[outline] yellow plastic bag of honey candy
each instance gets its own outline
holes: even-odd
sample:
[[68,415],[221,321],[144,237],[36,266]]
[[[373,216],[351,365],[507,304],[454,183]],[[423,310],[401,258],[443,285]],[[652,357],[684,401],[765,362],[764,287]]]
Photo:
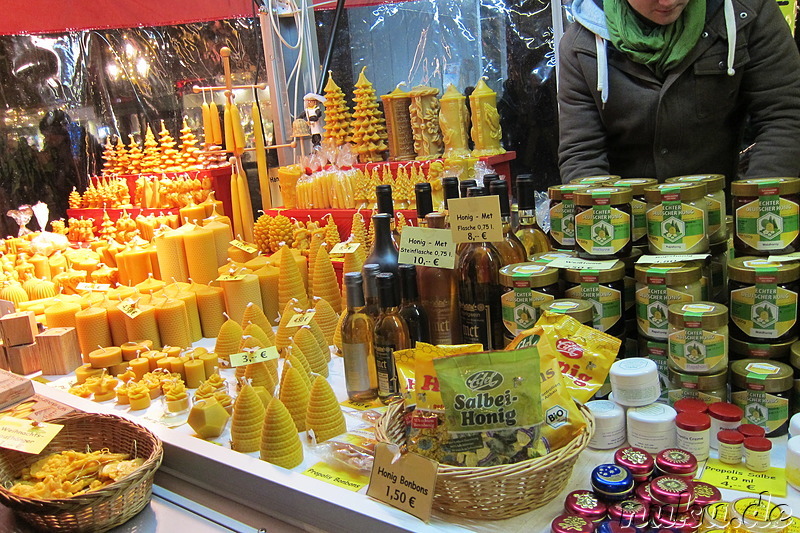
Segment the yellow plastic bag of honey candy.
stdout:
[[416,404],[415,380],[415,356],[416,348],[409,348],[411,349],[398,350],[394,352],[395,364],[398,376],[398,384],[401,396],[407,408]]
[[544,312],[533,328],[522,332],[513,340],[507,349],[514,349],[534,344],[541,345],[540,354],[543,350],[555,354],[569,394],[576,400],[582,403],[588,402],[603,384],[620,348],[621,340],[581,323],[569,316],[557,313]]

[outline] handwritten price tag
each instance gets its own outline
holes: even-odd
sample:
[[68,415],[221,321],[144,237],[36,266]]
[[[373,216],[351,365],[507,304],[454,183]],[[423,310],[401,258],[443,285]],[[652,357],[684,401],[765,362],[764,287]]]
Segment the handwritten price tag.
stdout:
[[557,268],[577,269],[581,270],[585,269],[604,270],[611,269],[617,264],[617,260],[597,261],[589,260],[572,257],[560,257],[549,262],[547,266]]
[[287,324],[287,327],[294,327],[305,326],[310,324],[313,318],[316,313],[316,310],[309,310],[304,313],[295,314],[289,321]]
[[102,292],[110,290],[111,286],[110,284],[99,284],[84,282],[77,284],[76,288],[79,290],[91,291]]
[[249,254],[256,253],[258,250],[258,248],[254,246],[240,240],[236,239],[229,242],[229,244]]
[[499,197],[495,196],[487,196],[485,197],[475,197],[449,200],[448,205],[450,221],[453,238],[453,242],[458,243],[487,242],[497,242],[503,240],[503,231],[500,213]]
[[367,493],[371,497],[402,510],[426,522],[430,519],[438,466],[437,462],[419,455],[412,453],[405,454],[395,461],[397,446],[381,442],[375,445],[375,456]]
[[702,473],[701,480],[718,487],[754,493],[760,493],[765,491],[773,496],[785,497],[787,493],[786,484],[785,470],[780,468],[772,467],[765,472],[754,472],[748,469],[743,465],[731,465],[725,464],[716,459],[709,459]]
[[637,260],[637,264],[661,264],[677,262],[696,261],[702,261],[709,257],[709,254],[684,254],[682,255],[661,255],[657,256],[653,255],[643,255]]
[[117,308],[130,318],[133,319],[140,315],[143,312],[137,307],[135,302],[124,302],[117,305]]
[[244,274],[225,274],[218,277],[216,281],[235,281],[242,280],[246,277],[245,276]]
[[423,228],[409,226],[403,229],[399,253],[399,262],[423,266],[453,269],[455,262],[455,245],[450,231],[442,229]]
[[332,254],[347,254],[355,252],[361,244],[357,242],[340,242],[333,247],[330,252]]
[[235,367],[244,366],[256,363],[265,362],[279,358],[279,354],[276,347],[271,347],[258,349],[251,352],[244,352],[232,354],[230,356],[230,361],[231,367]]
[[10,416],[7,416],[0,419],[0,447],[33,454],[39,454],[53,439],[61,430],[65,426],[41,422],[34,425],[34,421],[15,418]]

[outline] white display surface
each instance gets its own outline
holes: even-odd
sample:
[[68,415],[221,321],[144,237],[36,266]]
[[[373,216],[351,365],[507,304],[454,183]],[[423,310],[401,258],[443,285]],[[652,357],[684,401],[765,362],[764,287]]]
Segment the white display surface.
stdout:
[[[49,385],[33,383],[37,392],[87,412],[109,412],[129,418],[149,428],[164,441],[165,455],[161,469],[171,475],[271,516],[310,531],[420,531],[481,531],[549,533],[551,520],[563,512],[564,496],[573,490],[590,488],[589,479],[591,471],[599,464],[612,461],[613,450],[605,451],[585,450],[579,457],[567,488],[546,506],[514,518],[500,521],[477,521],[436,513],[429,524],[365,496],[365,489],[355,493],[300,474],[321,459],[310,454],[308,446],[303,464],[290,471],[259,460],[258,453],[243,454],[195,437],[189,425],[170,429],[156,422],[157,411],[161,408],[158,399],[148,411],[130,412],[126,406],[116,406],[115,402],[97,403],[71,395],[62,390],[74,377],[61,377]],[[330,365],[330,381],[340,400],[345,400],[342,358],[333,355]],[[781,467],[784,463],[786,436],[773,440],[772,465]],[[800,492],[788,486],[786,498],[774,498],[775,503],[786,503],[800,515]],[[723,496],[728,501],[753,494],[724,489]],[[203,339],[194,346],[213,347],[213,339]],[[346,416],[349,428],[357,419]],[[222,374],[233,377],[233,370],[226,369]],[[227,432],[217,440],[221,443],[229,437]],[[213,508],[212,502],[201,502]]]

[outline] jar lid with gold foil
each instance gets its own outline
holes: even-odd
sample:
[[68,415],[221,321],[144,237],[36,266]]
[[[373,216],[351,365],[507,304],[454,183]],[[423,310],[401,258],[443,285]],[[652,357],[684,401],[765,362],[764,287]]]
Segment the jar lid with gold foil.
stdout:
[[724,305],[712,302],[701,302],[679,303],[669,305],[668,310],[668,320],[670,324],[678,328],[699,328],[709,330],[720,328],[728,325],[728,308]]
[[702,182],[706,184],[707,189],[707,193],[713,193],[724,189],[725,183],[725,176],[720,174],[709,174],[707,175],[691,175],[672,177],[665,180],[666,183],[691,183]]
[[794,371],[790,366],[780,362],[755,359],[745,359],[736,361],[731,364],[731,380],[733,385],[743,389],[751,389],[755,387],[768,393],[775,392],[782,392],[792,388],[794,379]]
[[575,192],[575,204],[581,206],[589,206],[598,205],[598,199],[607,198],[610,205],[616,205],[630,203],[633,197],[633,191],[629,188],[604,186],[605,187],[595,187]]
[[701,279],[702,273],[700,266],[692,262],[678,262],[674,263],[654,264],[637,264],[635,267],[635,278],[637,282],[644,284],[649,284],[652,282],[647,279],[657,276],[663,276],[665,280],[663,284],[683,286],[693,283]]
[[665,183],[646,188],[644,194],[648,203],[658,204],[662,202],[662,195],[668,193],[677,193],[681,202],[698,200],[704,198],[707,192],[707,188],[705,183],[700,182],[692,184],[690,183],[679,184],[671,183]]
[[617,261],[610,269],[597,270],[585,269],[563,269],[564,279],[571,283],[580,283],[585,280],[581,279],[588,274],[597,277],[596,283],[609,283],[621,280],[625,277],[625,264],[621,261]]
[[582,323],[589,323],[593,320],[594,312],[594,307],[589,301],[577,299],[557,299],[540,305],[540,312],[549,311],[568,315]]
[[593,184],[571,184],[552,186],[548,188],[548,195],[551,200],[563,200],[566,193],[574,195],[575,191],[591,188]]
[[733,259],[728,262],[728,276],[730,280],[751,284],[755,284],[757,275],[762,276],[767,272],[774,275],[774,284],[789,283],[800,280],[800,263],[796,262],[778,263],[769,261],[768,259],[748,256]]
[[693,388],[701,390],[710,390],[723,388],[727,386],[727,367],[715,373],[703,375],[688,373],[680,369],[670,360],[668,360],[668,377],[671,382],[678,382],[685,388]]
[[531,262],[519,263],[505,266],[500,271],[500,281],[504,286],[521,288],[526,287],[535,288],[547,286],[558,283],[559,277],[559,270],[544,265]]
[[596,176],[591,176],[579,178],[575,178],[570,180],[569,184],[586,184],[598,186],[602,186],[607,185],[616,181],[622,177],[615,175],[598,175]]
[[777,360],[783,362],[788,359],[790,354],[793,350],[793,344],[798,341],[798,337],[794,337],[787,341],[773,344],[745,342],[732,337],[729,337],[729,350],[732,355],[739,356],[739,358],[751,358]]
[[616,181],[611,184],[615,187],[629,187],[633,192],[633,196],[643,196],[645,188],[654,186],[658,184],[658,180],[651,178],[630,178],[626,179],[621,179]]
[[736,180],[731,183],[731,193],[733,196],[746,197],[755,197],[759,196],[759,191],[766,187],[773,185],[777,188],[778,195],[782,195],[797,194],[800,190],[800,179],[793,177],[778,177],[774,178],[765,178],[742,180]]

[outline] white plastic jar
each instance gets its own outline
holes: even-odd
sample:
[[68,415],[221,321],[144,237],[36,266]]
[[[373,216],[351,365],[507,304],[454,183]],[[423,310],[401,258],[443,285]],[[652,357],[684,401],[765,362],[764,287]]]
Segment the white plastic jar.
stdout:
[[610,381],[615,402],[621,405],[632,407],[646,406],[658,400],[661,392],[657,366],[652,360],[639,357],[634,357],[620,360],[612,364],[609,374]]
[[589,448],[601,450],[615,449],[623,444],[626,439],[626,433],[625,414],[624,409],[612,401],[606,400],[594,400],[586,403],[586,407],[590,410],[595,420],[595,431],[588,445]]
[[744,414],[743,410],[739,407],[731,403],[725,402],[717,402],[709,405],[708,410],[708,414],[711,420],[711,427],[710,432],[711,436],[710,443],[710,447],[714,449],[718,448],[717,434],[723,430],[735,430],[741,424]]
[[676,430],[676,441],[677,447],[693,454],[699,462],[708,459],[710,447],[710,437],[711,419],[706,413],[694,412],[682,412],[677,415],[675,420]]
[[791,438],[787,442],[785,471],[787,480],[790,485],[800,491],[800,436],[796,436]]
[[627,410],[627,431],[628,441],[631,446],[643,449],[649,453],[655,454],[666,448],[676,447],[676,435],[675,420],[677,413],[672,407],[662,404],[654,403],[646,406],[631,408]]
[[718,455],[719,461],[725,464],[738,465],[741,463],[743,454],[743,446],[744,436],[736,430],[723,430],[714,435],[718,443]]
[[768,470],[771,465],[771,459],[770,457],[772,445],[771,441],[766,438],[751,437],[744,439],[744,450],[745,464],[748,469],[755,472],[763,472]]

